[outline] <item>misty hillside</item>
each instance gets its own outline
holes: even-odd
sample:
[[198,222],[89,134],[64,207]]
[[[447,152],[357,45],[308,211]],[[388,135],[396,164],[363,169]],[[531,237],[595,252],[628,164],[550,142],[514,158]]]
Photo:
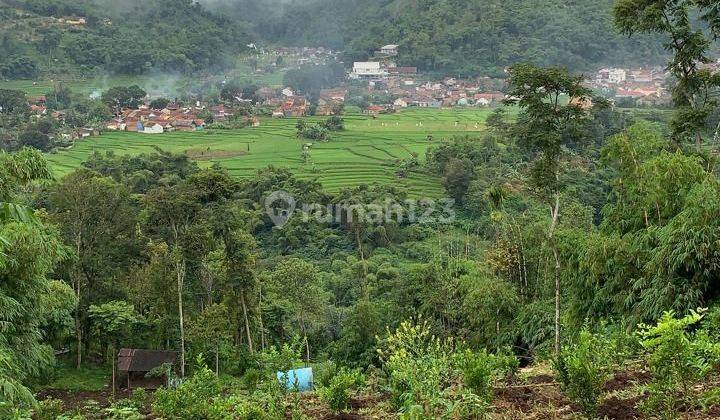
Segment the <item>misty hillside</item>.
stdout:
[[222,68],[232,60],[232,54],[243,50],[250,38],[243,24],[224,18],[189,0],[123,0],[119,1],[101,0],[0,0],[0,48],[3,52],[0,64],[0,74],[7,79],[36,77],[40,73],[58,73],[82,74],[98,70],[121,74],[139,74],[151,70],[185,72],[211,71]]
[[[662,62],[662,43],[657,37],[639,36],[631,40],[618,34],[613,26],[610,14],[612,0],[368,0],[202,0],[198,3],[191,0],[0,0],[0,44],[4,53],[0,61],[0,75],[7,79],[33,78],[41,74],[82,74],[99,71],[121,74],[139,74],[151,71],[169,71],[185,73],[216,72],[228,67],[251,40],[259,40],[267,44],[295,46],[325,46],[342,51],[346,62],[368,59],[380,45],[400,44],[399,65],[416,66],[423,71],[457,75],[500,74],[504,67],[518,62],[531,61],[541,65],[564,65],[573,70],[584,70],[612,64],[626,65],[655,64]],[[83,23],[73,21],[72,17],[84,17]]]
[[662,41],[656,37],[640,36],[630,39],[618,34],[612,23],[611,13],[613,0],[371,0],[361,2],[350,0],[271,0],[261,3],[251,0],[204,0],[207,7],[220,9],[225,14],[249,21],[257,37],[282,44],[303,45],[322,45],[345,51],[347,60],[368,58],[381,44],[400,44],[400,64],[416,66],[426,71],[449,72],[463,75],[484,72],[501,71],[503,67],[521,61],[531,61],[543,65],[564,65],[577,70],[595,67],[602,64],[641,64],[662,62]]

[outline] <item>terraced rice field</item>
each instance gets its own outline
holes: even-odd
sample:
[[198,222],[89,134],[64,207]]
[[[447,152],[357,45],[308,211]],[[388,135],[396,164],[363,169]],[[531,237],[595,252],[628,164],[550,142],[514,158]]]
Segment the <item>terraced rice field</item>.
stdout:
[[270,165],[289,168],[301,178],[316,179],[330,192],[362,184],[381,183],[405,187],[410,195],[436,197],[444,194],[439,178],[420,169],[401,179],[396,174],[396,160],[408,158],[414,153],[423,161],[428,147],[456,135],[470,134],[484,129],[484,121],[490,111],[486,109],[414,109],[395,114],[381,115],[376,119],[360,114],[344,116],[346,127],[345,131],[333,133],[331,141],[314,143],[307,163],[303,162],[300,146],[308,141],[296,139],[295,133],[296,119],[263,119],[259,127],[238,130],[149,134],[111,132],[76,142],[74,148],[47,155],[56,175],[61,176],[75,169],[94,152],[112,151],[117,154],[152,152],[158,149],[187,154],[203,167],[217,163],[228,169],[232,175],[242,178],[250,177],[260,168]]

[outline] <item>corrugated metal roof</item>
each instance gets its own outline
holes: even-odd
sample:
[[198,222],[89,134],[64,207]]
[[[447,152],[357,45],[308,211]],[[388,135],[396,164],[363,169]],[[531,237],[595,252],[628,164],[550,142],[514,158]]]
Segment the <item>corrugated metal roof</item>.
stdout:
[[165,363],[174,363],[177,355],[176,351],[136,349],[121,348],[118,354],[118,368],[120,371],[143,372],[147,372]]

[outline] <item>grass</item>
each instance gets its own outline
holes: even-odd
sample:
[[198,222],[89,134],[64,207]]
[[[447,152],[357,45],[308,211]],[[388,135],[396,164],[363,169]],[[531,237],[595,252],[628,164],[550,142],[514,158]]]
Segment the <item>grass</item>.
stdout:
[[[234,177],[245,178],[253,176],[257,170],[270,164],[291,169],[300,178],[318,180],[329,192],[336,192],[343,187],[350,187],[362,184],[379,183],[405,187],[412,197],[437,197],[444,194],[439,178],[421,170],[411,173],[403,179],[396,176],[396,159],[408,159],[414,152],[422,163],[427,148],[453,136],[479,132],[484,129],[484,120],[491,111],[487,109],[414,109],[395,114],[381,115],[376,119],[360,114],[345,115],[345,131],[333,133],[332,141],[313,144],[309,163],[304,163],[301,156],[301,145],[307,141],[297,139],[295,135],[296,119],[262,119],[260,127],[231,130],[196,132],[178,132],[153,135],[121,132],[111,132],[76,142],[74,148],[47,155],[56,176],[61,176],[74,170],[94,152],[113,152],[117,154],[148,153],[161,149],[177,153],[185,153],[198,161],[201,166],[209,166],[216,163],[226,168]],[[432,142],[428,140],[428,134],[433,136]]]
[[111,378],[111,370],[109,366],[82,365],[79,370],[70,364],[60,362],[55,372],[55,379],[48,383],[43,384],[43,388],[52,389],[59,389],[71,391],[99,391],[105,389]]

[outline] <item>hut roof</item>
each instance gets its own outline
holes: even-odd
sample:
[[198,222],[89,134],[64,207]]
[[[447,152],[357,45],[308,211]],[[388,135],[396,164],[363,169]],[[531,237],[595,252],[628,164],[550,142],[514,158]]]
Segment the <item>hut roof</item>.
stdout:
[[121,348],[118,354],[118,367],[119,371],[147,372],[165,363],[173,363],[176,359],[176,352],[171,351]]

